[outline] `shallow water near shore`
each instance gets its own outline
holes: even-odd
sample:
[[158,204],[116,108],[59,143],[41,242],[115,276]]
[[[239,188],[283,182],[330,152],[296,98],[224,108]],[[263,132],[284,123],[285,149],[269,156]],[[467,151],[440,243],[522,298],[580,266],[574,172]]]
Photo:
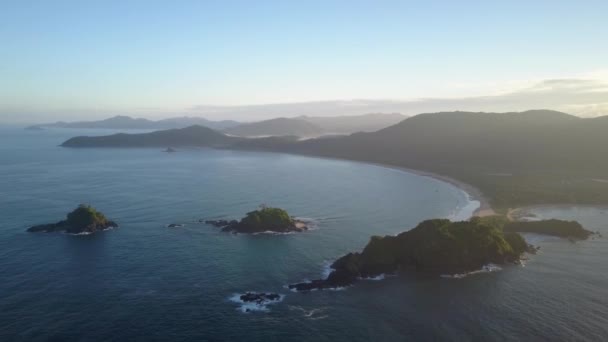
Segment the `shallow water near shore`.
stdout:
[[[459,279],[402,275],[375,281],[363,280],[342,291],[289,292],[283,285],[321,277],[328,262],[350,251],[360,250],[372,235],[394,234],[415,226],[421,220],[438,217],[466,219],[479,205],[458,188],[431,178],[361,163],[278,154],[188,149],[169,154],[157,149],[64,149],[56,146],[69,137],[82,134],[105,134],[109,131],[46,130],[42,132],[0,127],[0,340],[81,341],[114,340],[221,340],[282,341],[288,339],[319,341],[471,339],[517,339],[528,338],[597,340],[608,333],[608,278],[603,270],[608,260],[608,245],[605,238],[575,243],[554,238],[540,239],[541,253],[531,256],[525,267],[505,265],[501,271],[477,274]],[[292,215],[314,220],[316,229],[294,235],[233,235],[197,222],[201,219],[237,219],[262,203],[287,209]],[[56,222],[81,202],[90,203],[121,227],[94,235],[30,234],[24,230],[34,224]],[[607,233],[608,213],[599,209],[560,208],[536,214],[578,220],[590,229]],[[247,313],[233,296],[250,291],[275,292],[285,295],[281,301]],[[184,227],[167,228],[172,222]]]

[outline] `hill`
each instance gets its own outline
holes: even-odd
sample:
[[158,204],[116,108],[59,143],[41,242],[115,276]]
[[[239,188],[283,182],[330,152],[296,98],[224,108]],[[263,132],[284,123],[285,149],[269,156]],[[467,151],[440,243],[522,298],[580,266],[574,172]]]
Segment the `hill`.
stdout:
[[184,128],[189,126],[198,125],[220,130],[239,125],[238,122],[229,120],[217,121],[213,121],[198,117],[179,117],[171,118],[155,121],[142,118],[134,118],[127,116],[115,116],[107,119],[96,121],[60,122],[30,126],[31,127],[49,127],[72,128],[99,129],[163,129]]
[[206,127],[196,125],[185,128],[159,131],[137,134],[126,134],[122,133],[111,135],[90,137],[86,136],[74,137],[64,142],[61,146],[68,147],[156,147],[179,146],[202,147],[222,147],[229,146],[237,142],[239,138],[229,136]]
[[400,166],[432,172],[451,177],[477,187],[489,198],[493,206],[502,209],[533,204],[556,203],[608,204],[608,182],[604,182],[608,173],[608,161],[606,149],[608,142],[608,120],[600,118],[592,119],[582,119],[564,113],[540,110],[515,113],[444,112],[418,115],[376,132],[353,134],[349,136],[309,140],[298,142],[256,140],[239,142],[239,148],[267,150],[346,159]]
[[296,118],[307,121],[320,127],[326,132],[330,134],[350,134],[358,132],[373,132],[398,123],[407,117],[397,113],[384,114],[382,113],[371,113],[371,114],[344,116],[319,117],[301,116]]
[[276,118],[257,122],[242,124],[238,126],[226,129],[223,131],[231,135],[243,137],[278,136],[316,137],[322,135],[324,132],[322,128],[314,124],[304,120],[289,118]]
[[[508,208],[549,203],[584,204],[608,204],[608,161],[606,149],[608,145],[608,118],[583,119],[555,111],[537,110],[524,112],[504,113],[448,112],[422,114],[406,119],[397,124],[375,132],[302,140],[286,137],[250,139],[231,137],[202,127],[188,134],[182,134],[180,130],[155,132],[148,135],[119,135],[91,138],[73,138],[63,145],[80,147],[101,146],[127,147],[132,146],[212,146],[225,148],[282,152],[377,163],[426,171],[450,177],[478,188],[490,201],[493,207],[504,213]],[[200,133],[208,140],[201,141]]]

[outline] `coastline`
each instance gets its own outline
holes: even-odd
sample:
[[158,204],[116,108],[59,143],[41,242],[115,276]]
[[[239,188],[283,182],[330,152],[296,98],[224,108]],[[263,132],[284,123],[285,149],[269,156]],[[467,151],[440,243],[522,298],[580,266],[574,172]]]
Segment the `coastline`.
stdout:
[[[345,160],[357,162],[405,172],[431,178],[440,181],[447,183],[458,188],[467,194],[470,200],[478,201],[481,205],[472,213],[472,217],[477,216],[482,217],[496,215],[495,211],[491,206],[489,201],[481,191],[475,187],[467,183],[442,175],[431,172],[414,169],[395,165],[360,161],[345,159],[338,159],[341,160]],[[334,157],[329,159],[335,159]]]
[[524,217],[532,211],[536,209],[554,209],[577,208],[592,208],[599,209],[608,210],[608,205],[581,204],[563,203],[542,203],[544,204],[531,205],[514,208],[510,208],[507,212],[506,217],[511,221],[515,221],[520,218]]
[[473,211],[471,217],[477,216],[482,217],[496,215],[496,211],[492,208],[488,199],[479,189],[469,184],[444,175],[422,170],[414,169],[396,165],[358,160],[345,158],[322,156],[308,154],[292,153],[280,151],[248,150],[243,150],[237,149],[234,151],[265,153],[276,153],[289,155],[293,155],[330,160],[345,161],[370,165],[394,170],[431,178],[451,185],[463,191],[469,198],[469,200],[479,202],[479,207]]

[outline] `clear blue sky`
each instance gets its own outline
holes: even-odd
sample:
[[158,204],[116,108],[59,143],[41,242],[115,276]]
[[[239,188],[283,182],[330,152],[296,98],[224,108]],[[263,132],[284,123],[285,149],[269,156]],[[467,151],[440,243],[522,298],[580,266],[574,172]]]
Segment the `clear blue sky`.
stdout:
[[608,1],[336,1],[51,1],[3,0],[0,9],[0,113],[78,111],[182,110],[197,105],[236,105],[342,99],[399,99],[478,96],[529,80],[566,78],[608,68]]

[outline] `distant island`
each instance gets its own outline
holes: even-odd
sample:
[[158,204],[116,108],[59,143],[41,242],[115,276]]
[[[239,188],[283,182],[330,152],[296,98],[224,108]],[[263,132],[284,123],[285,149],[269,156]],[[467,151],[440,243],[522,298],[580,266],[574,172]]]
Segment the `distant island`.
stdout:
[[425,220],[415,228],[394,236],[373,236],[361,253],[350,253],[336,260],[331,266],[333,270],[327,278],[289,285],[289,288],[299,291],[341,287],[350,285],[360,278],[371,278],[400,271],[412,271],[436,274],[452,274],[476,271],[489,264],[518,263],[523,253],[532,249],[518,233],[506,233],[498,228],[472,221],[452,222],[446,219]]
[[89,205],[81,204],[76,209],[69,213],[67,215],[66,219],[55,223],[45,224],[33,226],[27,229],[28,232],[65,232],[71,234],[89,234],[117,227],[116,223],[108,219],[101,213]]
[[240,124],[239,122],[228,120],[214,121],[199,117],[177,117],[159,120],[157,121],[140,118],[133,118],[128,116],[120,115],[106,119],[95,121],[88,121],[66,122],[61,121],[53,123],[40,124],[27,127],[27,129],[36,129],[45,127],[66,128],[95,129],[134,129],[157,130],[183,128],[195,125],[200,125],[215,129],[220,130],[236,126]]
[[268,136],[283,136],[316,137],[331,134],[349,134],[357,132],[369,132],[388,127],[401,121],[407,117],[397,113],[386,114],[382,113],[373,113],[360,115],[319,117],[309,116],[302,116],[294,118],[281,118],[245,123],[229,120],[214,121],[199,117],[177,117],[159,120],[155,121],[141,118],[134,118],[127,116],[115,116],[104,120],[92,121],[60,122],[41,124],[26,127],[26,129],[37,130],[45,127],[91,129],[131,129],[154,130],[177,129],[197,125],[203,126],[232,135],[245,137]]
[[61,146],[66,147],[128,147],[165,147],[169,146],[178,147],[208,147],[225,148],[231,146],[244,138],[232,137],[209,128],[197,125],[184,128],[134,134],[126,134],[122,133],[105,136],[85,136],[75,137],[63,142]]
[[308,226],[305,222],[293,218],[283,209],[262,206],[260,209],[247,213],[246,216],[239,221],[235,220],[230,221],[224,220],[206,220],[205,223],[222,228],[222,231],[237,233],[248,233],[246,234],[269,232],[281,233],[300,232],[307,230]]
[[375,132],[302,140],[291,137],[241,138],[197,126],[182,129],[140,134],[73,138],[62,144],[67,147],[161,147],[204,146],[242,150],[267,151],[352,160],[423,171],[427,175],[437,175],[470,185],[479,190],[497,212],[505,214],[510,208],[547,204],[608,205],[608,158],[603,158],[608,141],[608,116],[586,119],[551,110],[534,110],[523,112],[501,113],[449,112],[422,114],[408,118],[394,125]]

